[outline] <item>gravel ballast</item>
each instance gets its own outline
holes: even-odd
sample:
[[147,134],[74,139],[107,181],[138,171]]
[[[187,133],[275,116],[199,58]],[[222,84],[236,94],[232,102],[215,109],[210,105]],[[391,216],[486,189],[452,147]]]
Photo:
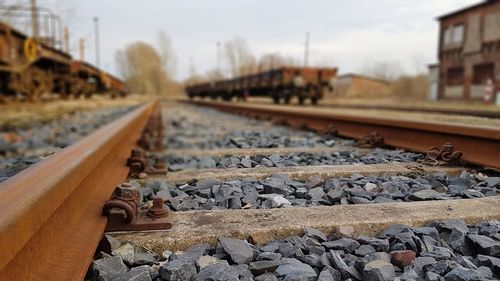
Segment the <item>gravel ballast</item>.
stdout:
[[[397,150],[392,150],[377,148],[369,152],[357,150],[344,150],[336,152],[325,152],[311,153],[307,152],[293,153],[283,155],[277,154],[266,155],[236,156],[230,155],[222,157],[165,155],[164,159],[169,171],[178,171],[188,169],[230,168],[246,168],[269,167],[311,166],[328,165],[347,165],[370,164],[376,164],[396,162],[401,163],[410,163],[415,162],[423,157],[421,154],[414,153]],[[151,159],[152,164],[156,159]]]
[[393,176],[365,176],[358,174],[353,174],[347,178],[332,178],[324,180],[313,174],[307,181],[293,180],[282,174],[276,174],[262,180],[255,180],[250,178],[229,180],[207,179],[180,184],[169,184],[163,180],[153,179],[145,181],[142,185],[135,180],[131,183],[139,188],[145,205],[150,204],[153,197],[162,198],[172,211],[232,209],[263,209],[297,207],[384,203],[437,200],[478,198],[499,195],[500,181],[498,177],[488,177],[480,173],[475,174],[464,171],[458,176],[451,176],[441,173],[436,173],[431,175]]
[[[340,138],[323,136],[310,132],[277,125],[267,121],[262,121],[220,112],[213,109],[198,107],[187,107],[183,109],[174,109],[164,112],[164,121],[167,133],[169,132],[165,142],[166,149],[201,149],[206,150],[211,149],[250,148],[307,147],[331,147],[335,145],[353,145],[353,141]],[[207,126],[207,120],[214,120],[216,125],[211,125]]]
[[119,241],[107,235],[102,244],[108,246],[93,263],[90,268],[88,277],[92,280],[213,280],[368,280],[388,281],[393,280],[500,280],[500,222],[495,220],[469,225],[460,220],[449,220],[439,222],[433,222],[424,227],[413,227],[402,225],[391,225],[374,237],[362,235],[357,236],[347,231],[324,233],[317,229],[305,228],[302,236],[292,236],[285,239],[269,241],[265,244],[254,244],[246,240],[233,239],[228,237],[219,237],[216,245],[201,244],[192,246],[185,251],[172,252],[168,250],[160,254],[150,252],[127,241]]
[[83,138],[96,129],[120,117],[133,109],[135,107],[115,107],[88,111],[83,111],[65,115],[58,119],[45,123],[33,123],[28,128],[18,129],[11,131],[0,132],[0,182],[1,182],[52,154],[70,145]]

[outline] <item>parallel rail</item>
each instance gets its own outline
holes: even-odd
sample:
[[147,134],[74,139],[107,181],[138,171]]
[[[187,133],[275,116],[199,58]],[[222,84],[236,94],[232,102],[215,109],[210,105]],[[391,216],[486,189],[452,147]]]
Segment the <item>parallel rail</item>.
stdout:
[[327,108],[336,108],[357,109],[380,110],[389,110],[410,112],[429,113],[466,116],[470,116],[488,118],[500,119],[500,111],[488,110],[466,109],[440,108],[436,107],[436,108],[417,106],[418,107],[402,106],[380,105],[369,105],[365,104],[361,105],[329,104],[320,104],[320,107]]
[[110,196],[116,184],[123,182],[127,175],[128,169],[125,164],[128,157],[156,103],[151,102],[138,108],[119,119],[97,130],[81,141],[59,152],[0,184],[0,280],[79,280],[83,279],[104,230],[107,219],[101,214],[103,204]]
[[340,136],[356,139],[360,139],[364,136],[374,131],[378,132],[384,139],[384,144],[390,146],[418,152],[426,152],[432,147],[440,147],[447,142],[453,144],[456,150],[463,152],[463,160],[469,163],[492,168],[500,169],[500,129],[492,127],[481,127],[435,122],[400,120],[392,118],[354,116],[354,115],[319,112],[314,111],[310,108],[296,108],[261,105],[247,105],[217,102],[197,101],[193,104],[213,107],[227,112],[248,114],[258,117],[280,120],[296,127],[306,126],[311,129],[321,132],[331,126],[335,128]]

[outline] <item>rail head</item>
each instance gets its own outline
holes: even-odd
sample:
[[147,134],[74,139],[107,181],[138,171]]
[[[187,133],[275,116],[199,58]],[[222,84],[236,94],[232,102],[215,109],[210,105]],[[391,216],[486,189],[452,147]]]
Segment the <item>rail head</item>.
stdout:
[[398,128],[414,129],[467,136],[474,137],[481,137],[487,139],[500,140],[500,128],[484,126],[477,126],[440,122],[417,120],[403,120],[395,118],[381,117],[365,116],[335,113],[334,110],[332,112],[318,111],[306,111],[302,108],[279,107],[267,105],[246,105],[220,102],[194,101],[194,104],[216,107],[222,109],[245,110],[250,110],[257,112],[268,114],[275,114],[279,113],[304,118],[313,118],[317,120],[330,121],[345,121],[376,125],[390,126]]
[[[0,250],[0,274],[5,267],[40,230],[49,219],[62,208],[66,201],[78,188],[80,184],[94,172],[94,168],[105,159],[114,148],[121,145],[131,132],[138,135],[146,119],[156,106],[158,102],[154,101],[140,106],[122,117],[98,129],[80,141],[58,152],[44,160],[32,166],[0,184]],[[59,222],[63,228],[65,222]]]

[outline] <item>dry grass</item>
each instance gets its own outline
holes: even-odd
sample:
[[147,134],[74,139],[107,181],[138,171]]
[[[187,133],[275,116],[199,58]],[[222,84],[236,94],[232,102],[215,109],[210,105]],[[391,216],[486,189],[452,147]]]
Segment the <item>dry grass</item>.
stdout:
[[29,126],[33,121],[46,122],[58,118],[65,114],[70,114],[79,111],[91,110],[100,108],[115,107],[120,107],[136,105],[145,101],[148,97],[140,96],[129,96],[126,98],[111,99],[107,97],[96,96],[88,100],[63,100],[38,103],[12,103],[0,105],[0,110],[2,113],[0,116],[0,129],[7,130],[15,128]]
[[427,75],[423,74],[413,76],[402,76],[396,79],[391,82],[392,96],[397,97],[419,100],[425,100],[426,98],[428,87],[428,82]]

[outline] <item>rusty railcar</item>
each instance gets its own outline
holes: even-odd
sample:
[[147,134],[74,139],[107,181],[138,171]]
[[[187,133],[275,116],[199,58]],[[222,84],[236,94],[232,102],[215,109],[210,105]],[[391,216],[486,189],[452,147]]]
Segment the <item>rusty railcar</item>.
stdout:
[[128,93],[127,92],[125,85],[123,81],[117,77],[109,73],[106,73],[102,72],[102,77],[105,77],[104,84],[104,90],[111,93],[114,96],[124,96]]
[[31,101],[39,99],[43,93],[55,93],[61,98],[73,97],[78,98],[82,96],[89,97],[94,93],[115,92],[122,95],[125,91],[123,82],[119,79],[86,62],[72,59],[71,55],[34,39],[4,23],[0,22],[0,97],[21,98]]
[[87,62],[78,60],[79,61],[73,61],[71,65],[72,82],[72,86],[71,88],[73,96],[78,97],[82,96],[89,97],[93,93],[104,87],[105,79],[101,78],[101,73],[99,69]]
[[3,95],[13,96],[20,95],[24,96],[27,100],[33,100],[40,96],[43,92],[58,92],[67,96],[71,80],[70,74],[71,62],[71,56],[61,51],[44,44],[40,43],[8,25],[0,22],[0,90]]
[[271,97],[275,103],[283,102],[288,104],[295,97],[301,105],[309,99],[313,105],[323,98],[324,91],[333,91],[337,70],[336,68],[298,67],[281,67],[281,68],[260,72],[250,75],[235,78],[202,83],[188,86],[185,90],[190,98],[198,97],[203,98],[208,97],[214,99],[220,98],[227,101],[237,98],[245,98],[249,96],[264,96]]

